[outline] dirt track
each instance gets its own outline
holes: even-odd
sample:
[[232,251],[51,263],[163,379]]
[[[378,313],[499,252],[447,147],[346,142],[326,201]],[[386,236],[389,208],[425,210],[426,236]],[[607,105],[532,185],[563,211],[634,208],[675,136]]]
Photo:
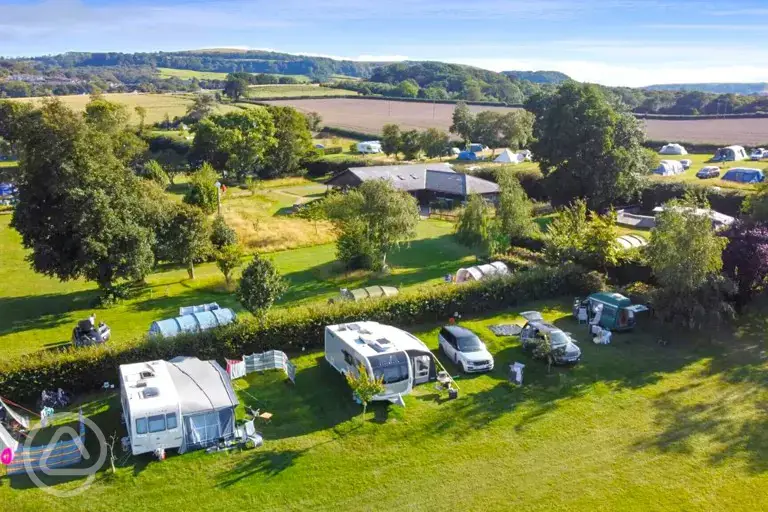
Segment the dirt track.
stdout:
[[[380,100],[344,99],[322,99],[279,100],[267,102],[272,104],[293,106],[303,111],[314,111],[320,114],[325,125],[367,133],[379,133],[383,124],[394,123],[406,129],[437,127],[447,131],[450,126],[454,105]],[[761,119],[744,119],[686,120],[682,121],[650,120],[645,121],[647,138],[652,140],[676,142],[710,142],[718,144],[768,145],[768,118]],[[515,109],[502,107],[469,106],[474,113],[483,110],[509,111]]]

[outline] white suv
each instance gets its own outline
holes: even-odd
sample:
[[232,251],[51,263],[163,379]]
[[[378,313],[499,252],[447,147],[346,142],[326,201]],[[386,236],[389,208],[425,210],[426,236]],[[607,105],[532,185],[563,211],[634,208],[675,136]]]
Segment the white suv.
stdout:
[[442,328],[438,336],[439,346],[450,360],[451,359],[464,373],[490,371],[494,369],[494,362],[493,358],[482,341],[471,331],[465,328],[454,325],[450,325]]

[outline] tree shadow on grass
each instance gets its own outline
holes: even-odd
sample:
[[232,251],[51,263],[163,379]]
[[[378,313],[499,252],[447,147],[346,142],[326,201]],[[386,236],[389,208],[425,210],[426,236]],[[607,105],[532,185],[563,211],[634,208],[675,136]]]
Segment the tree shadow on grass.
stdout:
[[52,294],[18,297],[0,297],[0,336],[32,329],[50,329],[58,327],[70,321],[67,317],[73,311],[94,309],[94,304],[100,293],[96,290],[83,290],[66,294]]

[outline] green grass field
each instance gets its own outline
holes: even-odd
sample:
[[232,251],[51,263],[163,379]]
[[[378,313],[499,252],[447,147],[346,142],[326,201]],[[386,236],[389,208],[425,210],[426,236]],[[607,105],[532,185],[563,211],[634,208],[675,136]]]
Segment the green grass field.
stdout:
[[[252,374],[236,383],[242,404],[274,413],[272,423],[260,426],[266,443],[261,449],[240,452],[172,454],[162,463],[148,456],[123,458],[115,476],[102,471],[88,490],[74,498],[58,499],[37,490],[25,475],[4,480],[0,488],[0,500],[18,510],[134,511],[138,502],[146,511],[207,510],[223,506],[239,510],[464,510],[577,510],[582,511],[761,510],[768,508],[768,422],[766,415],[768,367],[760,355],[765,318],[756,314],[737,333],[723,333],[718,343],[674,335],[670,346],[658,346],[654,330],[641,325],[634,333],[615,335],[611,346],[588,343],[584,326],[578,326],[568,314],[569,300],[528,304],[512,311],[462,321],[485,340],[496,361],[496,369],[487,375],[459,376],[460,398],[449,402],[427,383],[405,398],[406,408],[374,403],[363,423],[342,377],[333,371],[318,352],[293,356],[298,368],[295,385],[287,383],[283,373]],[[555,324],[574,333],[584,353],[581,364],[548,370],[523,352],[515,338],[496,338],[487,328],[490,324],[520,322],[517,311],[539,309]],[[113,394],[91,397],[83,411],[108,434],[122,435],[119,399]],[[526,363],[524,386],[516,387],[506,381],[507,365],[514,361]],[[435,351],[437,325],[423,325],[412,330]],[[58,490],[74,489],[83,479],[48,480]],[[90,436],[89,453],[98,453]],[[443,361],[452,373],[456,367]]]
[[[131,123],[139,124],[139,119],[134,110],[135,106],[144,106],[147,110],[146,123],[151,124],[161,121],[165,118],[166,114],[172,119],[177,116],[184,116],[188,107],[193,102],[190,94],[170,94],[116,93],[102,95],[108,100],[126,105],[131,115]],[[70,96],[56,96],[65,104],[78,111],[84,111],[85,107],[90,100],[90,95],[74,95]],[[226,112],[239,109],[234,106],[221,104],[217,106],[217,112]],[[11,101],[39,102],[41,98],[16,98]]]
[[251,86],[248,90],[248,97],[252,99],[267,98],[288,98],[300,96],[317,96],[317,97],[342,95],[349,96],[356,96],[357,92],[341,89],[336,89],[307,84],[308,85],[263,85]]
[[[157,69],[161,78],[171,78],[175,77],[187,80],[194,78],[201,80],[225,80],[228,74],[225,72],[219,72],[199,71],[182,69],[166,68],[158,67]],[[309,82],[310,80],[306,75],[295,75],[273,74],[269,74],[273,76],[280,77],[289,76],[301,82]]]
[[[33,272],[24,259],[26,252],[22,247],[18,233],[9,226],[11,215],[0,215],[0,281],[4,284],[0,289],[0,357],[5,358],[44,349],[52,349],[68,344],[73,326],[92,312],[111,326],[113,334],[111,343],[119,343],[145,333],[153,320],[176,316],[179,307],[215,301],[224,307],[231,307],[244,314],[232,292],[226,289],[223,279],[214,262],[196,266],[196,280],[189,280],[185,269],[163,266],[147,278],[147,285],[134,297],[106,309],[93,309],[98,292],[94,284],[78,280],[65,283]],[[290,285],[279,306],[326,300],[336,295],[341,287],[351,288],[371,284],[388,284],[404,288],[439,282],[444,274],[453,272],[472,259],[468,250],[456,243],[452,235],[453,225],[438,221],[426,221],[419,224],[416,239],[390,256],[389,261],[393,268],[391,275],[381,276],[363,272],[347,273],[336,263],[335,244],[328,243],[268,254]],[[288,233],[292,226],[263,220],[260,229],[268,238],[275,231]],[[300,231],[314,233],[314,229],[307,222]],[[304,184],[295,193],[313,193]],[[294,201],[286,196],[290,205]]]

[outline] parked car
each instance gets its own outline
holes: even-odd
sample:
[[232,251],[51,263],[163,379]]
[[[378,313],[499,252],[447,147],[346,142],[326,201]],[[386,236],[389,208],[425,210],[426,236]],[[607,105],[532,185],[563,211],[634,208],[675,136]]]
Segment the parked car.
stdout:
[[325,149],[325,146],[322,144],[319,143],[314,145],[314,147],[317,149]]
[[716,178],[720,176],[720,168],[716,166],[705,166],[696,173],[696,177],[700,179],[707,179]]
[[563,331],[555,326],[544,321],[540,313],[535,311],[523,312],[522,315],[527,321],[520,333],[520,338],[522,346],[524,350],[532,350],[540,339],[549,339],[553,353],[552,362],[556,364],[568,364],[577,363],[581,357],[581,350],[575,343],[570,334]]
[[480,340],[478,336],[468,329],[455,325],[449,325],[442,328],[438,335],[439,346],[450,360],[451,359],[464,373],[489,371],[493,370],[494,366],[493,356],[489,353],[484,343]]
[[689,159],[683,159],[679,161],[683,167],[684,170],[686,170],[690,168],[693,162]]
[[755,148],[752,152],[750,156],[751,160],[756,161],[760,160],[764,158],[768,157],[768,150],[767,150],[763,148]]

